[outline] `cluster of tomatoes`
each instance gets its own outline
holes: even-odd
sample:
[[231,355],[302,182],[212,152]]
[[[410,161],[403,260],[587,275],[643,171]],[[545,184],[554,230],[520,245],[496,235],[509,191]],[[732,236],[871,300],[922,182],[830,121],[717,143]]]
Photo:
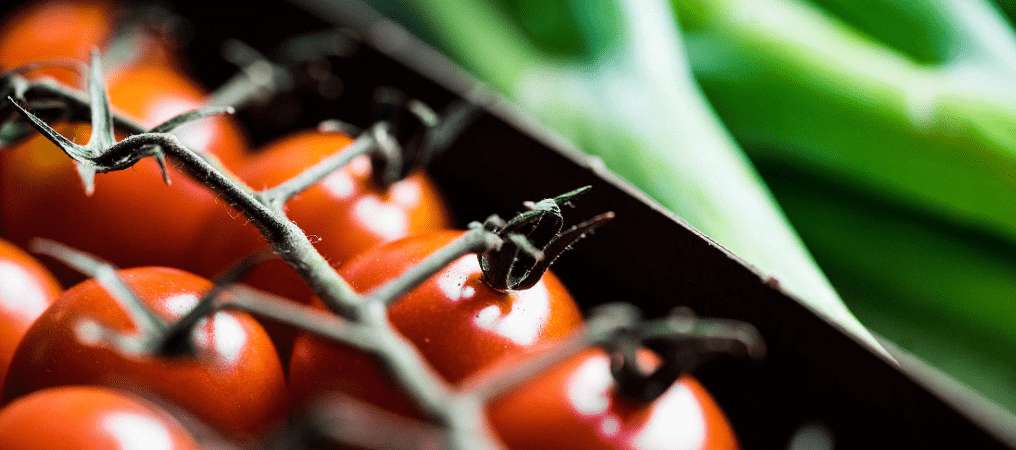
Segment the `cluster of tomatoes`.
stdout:
[[[0,231],[9,242],[0,241],[0,449],[198,449],[192,427],[197,422],[232,440],[248,443],[285,424],[291,413],[328,392],[338,392],[412,418],[419,414],[371,356],[321,338],[235,311],[217,311],[192,329],[193,355],[131,354],[87,339],[81,324],[90,323],[127,334],[138,331],[134,321],[99,280],[89,279],[64,289],[57,280],[75,281],[75,276],[53,263],[48,268],[21,250],[34,237],[44,237],[98,255],[126,268],[117,274],[164,323],[172,323],[186,314],[212,286],[208,279],[243,257],[266,247],[262,234],[239,213],[220,203],[204,186],[171,167],[172,185],[164,184],[155,160],[144,160],[126,170],[100,175],[93,196],[85,194],[72,161],[43,136],[30,136],[0,152]],[[724,415],[695,379],[685,376],[652,402],[634,401],[616,392],[609,354],[591,348],[490,402],[487,409],[490,426],[510,448],[736,448],[736,441]],[[449,384],[456,385],[512,368],[510,361],[577,332],[583,324],[581,312],[561,281],[548,271],[528,289],[504,292],[489,287],[475,255],[456,260],[389,307],[389,320]],[[419,170],[384,188],[375,183],[370,159],[362,155],[287,203],[285,213],[314,239],[317,248],[358,292],[367,292],[397,276],[464,233],[456,231],[437,187]],[[91,48],[108,46],[117,36],[115,7],[102,1],[58,0],[35,4],[9,16],[0,31],[0,68],[5,69],[63,59],[84,60]],[[249,152],[241,127],[227,116],[187,124],[176,132],[189,147],[212,154],[255,190],[278,185],[353,142],[337,132],[301,131]],[[136,53],[107,69],[108,92],[114,109],[148,127],[202,105],[208,95],[182,72],[166,36],[135,36]],[[296,302],[315,304],[313,292],[290,267],[278,260],[258,266],[244,281]],[[29,77],[49,77],[78,88],[81,76],[64,68],[44,66]],[[55,128],[80,143],[88,139],[89,125],[61,122]],[[639,358],[649,367],[660,363],[649,352]]]

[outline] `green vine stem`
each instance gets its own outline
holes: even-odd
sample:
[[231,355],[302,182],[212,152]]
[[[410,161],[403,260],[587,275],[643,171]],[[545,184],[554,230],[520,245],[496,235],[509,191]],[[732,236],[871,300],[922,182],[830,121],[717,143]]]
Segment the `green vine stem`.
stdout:
[[339,168],[344,166],[357,157],[370,153],[377,147],[376,131],[372,133],[363,133],[341,151],[334,154],[324,159],[292,178],[271,188],[263,190],[258,194],[262,202],[270,205],[277,210],[281,211],[284,204],[294,196],[308,189]]
[[427,423],[394,414],[346,395],[338,394],[329,394],[318,399],[288,426],[267,440],[263,447],[267,450],[284,450],[313,447],[321,441],[350,445],[359,448],[385,449],[392,448],[447,448],[446,441],[440,430]]
[[509,370],[498,373],[497,376],[485,377],[464,387],[461,394],[475,402],[483,403],[509,391],[538,374],[591,346],[605,343],[615,337],[620,330],[634,326],[638,322],[639,313],[635,307],[629,304],[617,303],[600,306],[593,311],[583,330],[557,345],[552,349],[526,360]]
[[234,284],[238,282],[256,266],[274,256],[267,252],[260,252],[243,259],[214,280],[212,288],[204,294],[194,307],[175,322],[169,325],[165,331],[160,337],[156,346],[157,352],[163,355],[193,355],[194,351],[190,338],[190,333],[199,321],[212,313],[215,308],[217,300]]
[[[766,354],[766,348],[757,330],[749,324],[733,320],[699,318],[685,308],[678,308],[670,316],[646,322],[640,327],[625,336],[620,336],[605,345],[613,355],[611,369],[621,395],[637,402],[651,402],[666,392],[678,378],[712,359],[724,356],[760,359]],[[638,352],[639,348],[647,348],[655,352],[661,359],[661,365],[648,373],[638,362]]]
[[[174,353],[180,350],[180,337],[202,317],[222,309],[242,310],[299,328],[373,355],[431,423],[442,432],[441,443],[456,449],[498,448],[497,442],[485,424],[484,403],[489,399],[503,393],[589,345],[609,344],[636,326],[638,315],[630,304],[594,310],[583,332],[548,353],[528,361],[518,369],[461,390],[450,387],[426,363],[413,345],[398,333],[387,319],[387,306],[457,258],[472,253],[485,262],[485,273],[514,274],[518,257],[530,265],[518,279],[528,280],[530,272],[541,271],[566,247],[613,216],[607,213],[566,229],[559,208],[585,189],[526,205],[529,209],[507,222],[492,216],[482,224],[475,223],[460,237],[387,284],[365,295],[358,294],[317,251],[302,230],[286,216],[282,208],[286,200],[339,168],[352,157],[338,157],[344,153],[362,154],[387,146],[385,138],[402,147],[397,136],[405,137],[404,131],[392,134],[382,121],[357,138],[352,152],[337,149],[336,155],[292,179],[266,190],[256,192],[201,154],[183,145],[170,130],[180,124],[230,110],[226,108],[211,108],[185,113],[149,131],[111,112],[99,68],[99,55],[94,53],[89,79],[89,102],[80,92],[50,84],[35,85],[78,111],[88,110],[94,134],[86,146],[73,143],[11,97],[10,104],[38,131],[60,147],[83,171],[94,173],[127,169],[144,157],[170,155],[186,174],[207,186],[224,201],[241,211],[257,226],[274,250],[306,280],[333,315],[244,286],[231,284],[262,257],[254,257],[224,275],[187,316],[174,324],[167,324],[150,312],[119,278],[113,265],[52,242],[36,243],[36,249],[62,259],[96,277],[122,304],[143,331],[140,338],[115,332],[90,322],[82,325],[88,339],[102,341],[129,352],[141,351]],[[113,126],[125,126],[133,134],[117,142]],[[509,251],[512,258],[490,257],[494,252]],[[22,92],[24,101],[31,88]]]
[[[197,152],[183,145],[175,135],[167,133],[137,133],[118,142],[112,134],[112,118],[101,72],[98,52],[93,54],[89,82],[90,102],[82,104],[82,95],[64,95],[65,100],[90,108],[93,136],[88,146],[80,147],[58,133],[44,121],[25,109],[11,97],[10,102],[36,129],[57,145],[81,166],[96,172],[119,170],[129,167],[145,156],[151,156],[153,147],[175,159],[184,172],[213,191],[224,201],[244,213],[259,229],[275,251],[301,275],[329,309],[351,321],[373,330],[374,355],[392,376],[393,380],[414,400],[423,414],[447,430],[450,441],[462,448],[496,448],[495,440],[482,424],[482,415],[460,414],[447,406],[453,396],[450,388],[424,361],[413,345],[396,332],[388,320],[384,306],[366,302],[360,297],[315,248],[304,232],[284,215],[266,203],[250,187],[239,182]],[[108,144],[101,149],[96,142]],[[60,89],[65,94],[72,90]]]
[[374,303],[387,306],[398,300],[402,295],[423,282],[435,273],[466,254],[482,254],[501,247],[502,241],[497,235],[483,228],[481,224],[475,222],[469,225],[469,230],[460,237],[431,254],[398,277],[372,291],[367,295],[369,303]]
[[283,91],[292,87],[293,81],[289,71],[271,61],[256,50],[241,41],[231,40],[224,43],[222,51],[223,57],[239,67],[240,71],[212,93],[208,101],[209,105],[229,106],[240,108],[252,102],[266,98],[279,91]]
[[119,275],[115,266],[97,257],[63,245],[54,241],[43,239],[34,239],[30,244],[30,249],[34,252],[52,257],[72,268],[94,279],[109,292],[127,314],[138,329],[141,335],[146,338],[162,334],[167,328],[167,323],[150,309],[133,290]]

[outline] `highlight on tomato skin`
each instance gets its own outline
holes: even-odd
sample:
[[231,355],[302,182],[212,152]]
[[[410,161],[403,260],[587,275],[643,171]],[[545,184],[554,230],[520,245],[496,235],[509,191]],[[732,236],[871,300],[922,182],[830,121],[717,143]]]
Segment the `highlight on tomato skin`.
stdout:
[[74,386],[43,390],[19,399],[0,410],[0,446],[5,449],[18,450],[108,450],[112,449],[131,450],[151,449],[168,450],[199,450],[200,446],[186,429],[175,418],[152,403],[126,393],[99,387]]
[[[389,307],[389,317],[395,328],[411,342],[438,373],[450,383],[456,383],[481,370],[501,358],[567,337],[579,329],[582,323],[581,314],[574,300],[554,274],[548,270],[537,284],[529,289],[504,293],[496,291],[485,284],[476,255],[465,255],[447,266]],[[368,356],[309,335],[302,335],[297,339],[290,364],[290,384],[296,403],[330,391],[339,391],[402,413],[409,411],[404,394],[395,390]],[[379,246],[361,254],[341,267],[340,272],[358,292],[367,292],[398,276],[438,249],[462,235],[462,231],[446,230],[411,237]]]
[[53,276],[46,270],[42,264],[13,244],[0,240],[0,386],[2,386],[11,360],[18,344],[31,325],[58,297],[63,290]]
[[[4,388],[3,398],[6,402],[46,388],[71,385],[98,385],[149,393],[181,407],[201,421],[230,436],[248,438],[258,435],[281,420],[286,406],[286,388],[282,366],[267,335],[259,324],[247,314],[233,311],[219,311],[200,321],[191,332],[191,341],[196,349],[194,355],[167,357],[152,354],[126,355],[99,342],[89,342],[88,337],[81,334],[81,323],[87,320],[122,333],[137,332],[137,328],[115,299],[96,280],[88,280],[67,290],[30,328],[15,353]],[[154,267],[119,270],[120,276],[153,312],[168,321],[176,320],[190,310],[211,285],[208,280],[176,269]]]
[[[615,383],[610,371],[610,357],[601,349],[590,349],[572,357],[489,403],[488,410],[489,424],[510,449],[555,450],[580,449],[617,449],[732,450],[738,448],[737,440],[727,419],[710,394],[692,377],[685,375],[658,398],[645,405],[621,397],[615,390]],[[656,365],[659,361],[651,352],[644,351],[639,354],[640,363]],[[511,361],[507,360],[479,376],[488,376],[499,370],[511,370]]]
[[[97,175],[94,195],[86,196],[72,161],[42,135],[35,134],[0,154],[0,224],[8,237],[21,245],[36,237],[49,238],[97,255],[125,267],[155,264],[186,268],[193,264],[192,243],[202,231],[205,219],[212,211],[222,207],[208,189],[177,169],[170,167],[171,185],[164,185],[156,160],[148,157],[127,170]],[[194,83],[172,70],[155,66],[136,66],[111,75],[109,93],[114,108],[148,126],[153,126],[175,115],[201,106],[207,96]],[[231,117],[215,117],[185,125],[179,130],[184,141],[197,150],[204,150],[215,155],[228,167],[236,167],[245,156],[246,141]],[[80,143],[88,141],[91,127],[83,124],[61,124],[56,129]],[[53,266],[53,270],[63,278],[73,278],[65,268]]]

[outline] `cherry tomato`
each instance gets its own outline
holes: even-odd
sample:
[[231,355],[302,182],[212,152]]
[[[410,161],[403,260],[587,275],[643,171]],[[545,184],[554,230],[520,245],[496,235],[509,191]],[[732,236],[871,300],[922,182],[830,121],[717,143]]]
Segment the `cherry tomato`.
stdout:
[[[383,191],[371,181],[371,165],[367,157],[361,157],[327,177],[322,182],[293,198],[287,205],[287,213],[316,243],[317,249],[334,265],[338,265],[364,250],[381,243],[428,231],[446,228],[451,222],[438,190],[424,173],[418,171]],[[352,139],[342,134],[307,131],[289,136],[269,145],[254,156],[238,171],[238,175],[254,188],[265,188],[279,184],[350,144]],[[206,227],[200,235],[195,252],[202,260],[200,273],[212,276],[244,257],[267,246],[260,232],[238,213],[222,210],[211,215]],[[255,286],[301,302],[309,302],[312,292],[298,275],[283,261],[271,261],[253,270],[245,281]],[[269,331],[282,355],[288,355],[295,334],[290,328],[268,325]]]
[[18,400],[0,411],[0,444],[5,449],[32,450],[137,450],[149,449],[172,450],[198,450],[199,446],[183,426],[171,416],[151,403],[127,394],[104,388],[79,386],[44,390]]
[[[0,217],[4,230],[13,241],[23,243],[34,237],[46,237],[98,255],[122,266],[161,265],[186,268],[193,259],[190,249],[195,237],[200,234],[207,215],[213,210],[221,207],[207,189],[178,170],[171,168],[172,186],[163,183],[156,161],[148,157],[127,170],[97,175],[94,196],[86,197],[72,161],[44,137],[37,135],[4,152],[0,157]],[[109,91],[114,107],[151,127],[176,114],[201,106],[205,95],[188,80],[172,71],[154,66],[138,66],[118,72],[111,81]],[[188,124],[178,129],[182,139],[193,148],[214,154],[228,166],[237,164],[243,156],[244,139],[229,117],[218,117]],[[79,142],[87,142],[91,129],[86,125],[58,126],[59,131]],[[66,274],[66,269],[53,268],[59,273]]]
[[2,386],[6,372],[17,345],[30,326],[60,294],[61,288],[52,275],[36,260],[10,243],[0,240],[0,386]]
[[[122,332],[134,332],[136,328],[114,298],[96,281],[88,280],[68,290],[37,320],[24,337],[13,358],[4,388],[4,399],[10,400],[35,391],[57,386],[85,384],[139,390],[152,393],[188,410],[201,420],[229,434],[246,437],[263,430],[278,418],[284,407],[286,390],[282,368],[271,342],[259,324],[247,314],[220,311],[198,323],[191,335],[197,352],[193,357],[127,356],[100,343],[83,342],[77,331],[85,319]],[[169,321],[176,320],[192,308],[203,293],[211,287],[210,282],[198,276],[170,268],[147,267],[123,270],[119,274],[155,313]]]
[[[168,66],[178,66],[174,41],[163,32],[150,27],[140,26],[116,30],[118,11],[113,2],[102,0],[46,0],[23,8],[7,20],[0,29],[0,70],[6,70],[34,62],[69,61],[87,61],[91,49],[111,46],[114,34],[118,34],[118,40],[131,46],[118,48],[116,58],[107,58],[106,67],[113,70],[141,63]],[[33,70],[28,75],[32,77],[48,76],[70,86],[79,87],[83,84],[83,77],[71,69],[50,67]]]
[[[648,404],[635,403],[616,394],[608,355],[600,349],[586,351],[569,359],[492,402],[488,408],[488,417],[492,426],[508,447],[514,449],[627,449],[722,450],[738,448],[735,436],[726,418],[707,391],[692,377],[684,376],[660,397]],[[645,364],[656,364],[657,360],[650,352],[639,354]],[[511,371],[510,365],[497,365]]]
[[[476,255],[466,255],[446,267],[389,307],[389,317],[394,326],[413,343],[434,369],[450,382],[455,383],[475,373],[499,359],[569,335],[581,325],[581,316],[576,303],[554,274],[547,271],[537,284],[526,290],[501,293],[485,285]],[[304,334],[296,341],[290,366],[290,384],[295,397],[302,399],[327,391],[338,390],[404,413],[406,409],[401,393],[395,392],[369,358],[351,350]],[[440,231],[408,238],[380,246],[361,254],[343,266],[340,271],[357,291],[366,292],[394,278],[461,235],[462,231]]]
[[[0,31],[0,68],[5,70],[35,62],[56,60],[60,59],[86,61],[91,49],[101,47],[113,34],[113,8],[110,2],[99,0],[74,1],[68,0],[52,0],[38,3],[25,8],[7,20]],[[73,87],[80,85],[81,76],[67,69],[50,68],[32,73],[50,76]]]
[[[286,212],[316,243],[318,250],[336,266],[371,247],[414,234],[445,228],[451,223],[446,208],[436,188],[423,172],[413,174],[383,191],[371,181],[371,164],[366,156],[356,159],[287,203]],[[288,136],[269,145],[247,161],[237,174],[255,189],[271,187],[289,179],[350,144],[352,139],[342,134],[307,131]],[[243,257],[266,247],[264,237],[244,218],[234,213],[228,220],[223,213],[210,220],[199,244],[205,273],[211,274],[222,270]],[[312,293],[299,276],[282,262],[266,264],[247,277],[253,285],[299,301],[309,301]]]

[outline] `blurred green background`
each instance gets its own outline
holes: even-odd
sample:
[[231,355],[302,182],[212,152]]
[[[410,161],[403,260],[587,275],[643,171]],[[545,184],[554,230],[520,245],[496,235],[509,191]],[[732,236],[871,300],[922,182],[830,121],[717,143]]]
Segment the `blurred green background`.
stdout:
[[1015,0],[497,0],[373,0],[373,5],[406,25],[491,85],[694,225],[765,272],[776,275],[787,288],[865,340],[871,338],[855,320],[941,368],[1011,411],[1016,411],[1016,34],[1013,30]]

